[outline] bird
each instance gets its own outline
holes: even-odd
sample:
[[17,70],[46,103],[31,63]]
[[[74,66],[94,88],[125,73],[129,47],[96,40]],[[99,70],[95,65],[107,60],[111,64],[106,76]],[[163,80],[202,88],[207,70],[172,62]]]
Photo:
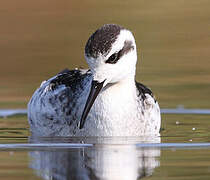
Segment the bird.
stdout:
[[76,68],[72,70],[65,69],[47,80],[42,82],[40,86],[33,94],[28,104],[28,120],[32,135],[37,136],[97,137],[148,136],[160,136],[161,117],[160,112],[160,108],[158,103],[150,88],[135,80],[137,57],[137,52],[135,39],[133,33],[129,30],[120,25],[114,24],[105,24],[94,32],[89,38],[85,46],[84,57],[90,69],[80,69]]

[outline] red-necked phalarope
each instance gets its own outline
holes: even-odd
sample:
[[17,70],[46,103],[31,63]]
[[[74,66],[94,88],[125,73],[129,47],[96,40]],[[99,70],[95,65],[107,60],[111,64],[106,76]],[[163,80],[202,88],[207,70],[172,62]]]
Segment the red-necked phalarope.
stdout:
[[159,106],[150,89],[142,84],[135,81],[135,76],[137,56],[135,39],[130,31],[118,25],[112,24],[107,24],[98,29],[89,39],[85,47],[85,58],[91,70],[84,70],[80,69],[70,70],[66,69],[48,80],[43,82],[33,95],[28,105],[28,118],[32,134],[40,136],[136,136],[159,135],[161,120]]

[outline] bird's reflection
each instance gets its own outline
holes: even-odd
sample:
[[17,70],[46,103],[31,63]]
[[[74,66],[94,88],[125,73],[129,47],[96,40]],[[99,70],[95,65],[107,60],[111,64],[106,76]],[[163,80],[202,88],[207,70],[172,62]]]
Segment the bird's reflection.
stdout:
[[[54,148],[38,150],[33,151],[29,153],[30,159],[30,167],[35,170],[35,173],[40,177],[47,180],[53,180],[51,179],[62,180],[119,180],[135,180],[140,179],[144,177],[149,176],[153,173],[155,168],[159,166],[160,149],[157,147],[140,147],[135,145],[133,140],[127,139],[126,143],[122,143],[122,141],[116,141],[109,140],[102,143],[103,141],[97,139],[94,143],[92,147],[68,148]],[[44,141],[40,139],[32,139],[31,142],[36,143],[46,143],[46,138]],[[155,142],[156,143],[160,142],[160,138],[156,138],[151,141],[146,141],[151,143]],[[65,143],[67,140],[65,138]],[[145,138],[143,142],[145,142]]]

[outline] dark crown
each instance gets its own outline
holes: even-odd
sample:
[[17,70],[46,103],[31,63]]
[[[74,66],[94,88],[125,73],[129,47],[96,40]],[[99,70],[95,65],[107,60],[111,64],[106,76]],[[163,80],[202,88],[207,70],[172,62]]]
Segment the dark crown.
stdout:
[[86,56],[90,57],[97,58],[99,54],[103,54],[107,55],[110,52],[112,45],[116,40],[122,29],[124,29],[124,28],[118,25],[112,24],[106,24],[94,32],[88,40],[85,47],[85,52]]

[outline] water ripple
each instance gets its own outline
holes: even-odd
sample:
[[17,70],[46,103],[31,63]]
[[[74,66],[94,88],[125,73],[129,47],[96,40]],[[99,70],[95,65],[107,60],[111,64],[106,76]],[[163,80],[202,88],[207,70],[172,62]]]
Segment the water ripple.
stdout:
[[[210,115],[210,109],[186,109],[182,107],[177,107],[179,108],[170,108],[172,109],[166,108],[162,108],[161,111],[162,114],[203,114]],[[0,117],[5,117],[17,115],[26,115],[27,113],[27,109],[0,109]]]

